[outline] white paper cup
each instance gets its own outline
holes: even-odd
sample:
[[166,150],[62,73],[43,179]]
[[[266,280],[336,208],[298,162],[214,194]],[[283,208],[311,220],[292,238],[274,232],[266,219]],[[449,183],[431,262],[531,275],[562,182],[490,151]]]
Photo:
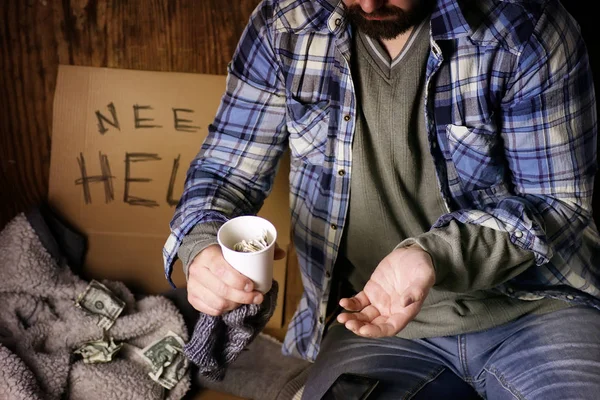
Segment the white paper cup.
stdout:
[[[276,229],[272,223],[265,219],[257,216],[242,216],[231,219],[221,226],[218,232],[217,238],[222,250],[224,258],[231,266],[242,274],[249,278],[254,282],[255,290],[265,293],[269,291],[272,285],[275,244],[277,237],[277,233]],[[267,232],[267,239],[268,247],[262,250],[255,252],[239,252],[234,250],[235,245],[243,240],[247,241],[262,237],[265,231]]]

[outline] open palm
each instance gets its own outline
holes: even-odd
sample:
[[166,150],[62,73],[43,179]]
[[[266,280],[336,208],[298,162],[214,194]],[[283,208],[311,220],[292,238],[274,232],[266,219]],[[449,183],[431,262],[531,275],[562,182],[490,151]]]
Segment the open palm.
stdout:
[[366,337],[373,337],[394,336],[399,332],[418,314],[429,291],[435,282],[435,273],[431,257],[417,245],[394,250],[380,262],[362,291],[352,298],[345,298],[340,301],[340,305],[349,312],[342,313],[338,317],[338,321],[357,334]]

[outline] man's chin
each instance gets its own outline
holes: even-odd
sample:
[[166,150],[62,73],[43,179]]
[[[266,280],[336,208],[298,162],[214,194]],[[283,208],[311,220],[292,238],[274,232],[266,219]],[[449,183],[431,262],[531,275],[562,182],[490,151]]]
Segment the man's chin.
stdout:
[[411,26],[404,26],[396,21],[365,20],[354,24],[357,29],[366,35],[374,39],[381,40],[392,40],[408,30]]
[[354,27],[368,36],[380,40],[391,40],[406,32],[411,28],[419,24],[431,11],[432,7],[435,2],[432,0],[424,0],[417,8],[406,12],[396,7],[390,7],[381,10],[369,17],[362,10],[359,5],[351,6],[348,10],[348,15],[349,21]]

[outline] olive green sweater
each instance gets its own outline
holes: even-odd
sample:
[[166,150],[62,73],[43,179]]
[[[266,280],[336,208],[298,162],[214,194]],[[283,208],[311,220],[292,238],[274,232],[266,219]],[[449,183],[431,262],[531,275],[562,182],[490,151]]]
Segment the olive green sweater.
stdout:
[[534,263],[533,254],[520,249],[511,243],[507,234],[489,228],[452,222],[446,228],[429,229],[441,215],[447,212],[439,191],[433,161],[430,155],[424,116],[425,70],[429,49],[427,23],[414,30],[400,55],[392,61],[380,44],[359,32],[354,38],[353,78],[359,107],[353,145],[350,202],[340,255],[349,262],[338,263],[336,276],[345,277],[357,292],[362,289],[378,263],[396,247],[412,244],[420,244],[433,258],[436,271],[436,283],[427,298],[421,312],[398,336],[413,338],[452,335],[490,328],[530,313],[543,313],[566,307],[567,303],[557,300],[524,301],[510,298],[494,291],[493,287],[519,274]]

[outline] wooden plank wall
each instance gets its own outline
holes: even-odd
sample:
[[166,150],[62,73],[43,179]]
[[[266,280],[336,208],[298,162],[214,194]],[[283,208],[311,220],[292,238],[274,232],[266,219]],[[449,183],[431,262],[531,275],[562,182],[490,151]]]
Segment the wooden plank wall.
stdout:
[[237,0],[231,3],[220,0],[23,0],[0,0],[0,227],[17,213],[41,201],[47,194],[52,118],[52,106],[58,64],[164,71],[216,74],[224,74],[238,40],[250,14],[260,0]]

